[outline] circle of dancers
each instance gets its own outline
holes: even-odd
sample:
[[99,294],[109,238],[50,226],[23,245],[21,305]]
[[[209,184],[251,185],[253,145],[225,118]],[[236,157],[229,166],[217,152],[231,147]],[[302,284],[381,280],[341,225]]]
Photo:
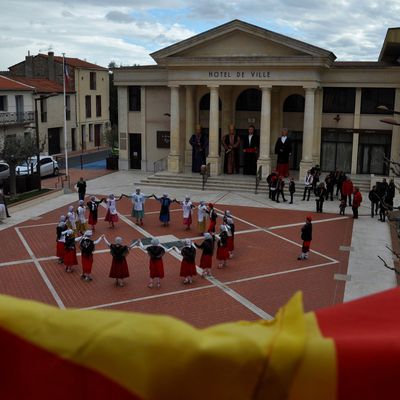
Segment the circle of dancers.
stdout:
[[[228,259],[233,257],[235,227],[232,215],[229,211],[225,211],[219,233],[216,233],[216,224],[218,216],[213,204],[202,201],[196,206],[192,202],[189,196],[185,196],[183,201],[171,199],[166,192],[160,197],[143,194],[139,188],[130,195],[123,194],[118,198],[113,194],[99,200],[93,195],[85,205],[84,200],[79,200],[77,207],[70,205],[65,215],[60,217],[56,230],[57,241],[56,252],[59,264],[63,264],[67,273],[73,272],[78,265],[77,249],[80,253],[82,269],[81,277],[83,281],[89,282],[93,280],[92,269],[96,245],[103,241],[109,249],[112,259],[109,277],[114,279],[117,287],[124,287],[124,279],[129,277],[129,270],[126,258],[132,249],[137,248],[147,253],[149,257],[149,288],[160,288],[164,273],[163,257],[167,253],[174,251],[181,256],[181,266],[179,274],[185,284],[192,284],[197,273],[196,262],[196,253],[198,248],[201,252],[200,266],[203,277],[211,277],[212,262],[216,247],[216,256],[219,268],[227,267]],[[119,221],[117,202],[125,197],[132,200],[132,210],[131,214],[138,226],[143,226],[145,214],[144,209],[146,199],[153,197],[160,205],[159,219],[163,227],[168,227],[170,222],[170,206],[174,203],[181,205],[183,217],[183,224],[185,231],[189,231],[193,222],[194,209],[197,209],[197,224],[199,233],[204,234],[204,240],[199,244],[193,242],[189,239],[181,241],[170,247],[163,246],[157,238],[151,238],[150,243],[143,244],[144,240],[133,240],[130,244],[125,244],[122,237],[118,236],[111,242],[103,233],[97,239],[93,239],[98,221],[98,209],[102,202],[106,206],[106,215],[103,221],[108,222],[109,229],[114,229]],[[206,227],[208,215],[210,221]]]
[[[92,271],[97,245],[103,240],[109,250],[111,257],[110,278],[114,279],[116,287],[124,287],[124,280],[130,276],[126,257],[135,248],[147,253],[149,259],[149,275],[148,288],[161,288],[161,280],[165,277],[163,259],[164,255],[173,251],[181,261],[179,274],[183,284],[192,284],[198,272],[204,278],[212,278],[213,255],[216,254],[217,268],[227,268],[229,259],[234,256],[235,242],[235,223],[231,213],[228,209],[222,214],[218,214],[213,204],[201,201],[196,205],[191,201],[190,196],[186,196],[182,202],[171,198],[165,192],[161,197],[143,194],[138,188],[131,195],[122,194],[118,198],[113,194],[99,200],[93,195],[85,205],[84,200],[79,200],[77,207],[69,206],[66,215],[62,215],[56,228],[56,252],[58,263],[63,265],[67,273],[73,273],[78,265],[77,248],[80,252],[82,269],[81,279],[87,283],[93,280]],[[144,226],[146,200],[152,197],[160,203],[159,220],[163,227],[168,227],[170,222],[170,208],[173,203],[179,204],[182,211],[182,222],[185,231],[189,231],[193,222],[194,209],[197,211],[197,228],[203,239],[200,244],[196,243],[189,239],[163,244],[156,238],[136,239],[127,244],[120,235],[113,240],[108,239],[104,233],[94,240],[98,219],[98,209],[103,202],[106,209],[105,221],[111,230],[115,229],[119,219],[116,203],[125,197],[132,200],[132,210],[131,214],[138,226]],[[302,232],[303,245],[301,259],[307,259],[311,241],[311,218],[308,217]],[[199,270],[196,266],[196,251],[201,251]],[[217,225],[217,220],[222,217],[221,225]],[[305,238],[304,229],[308,232]]]

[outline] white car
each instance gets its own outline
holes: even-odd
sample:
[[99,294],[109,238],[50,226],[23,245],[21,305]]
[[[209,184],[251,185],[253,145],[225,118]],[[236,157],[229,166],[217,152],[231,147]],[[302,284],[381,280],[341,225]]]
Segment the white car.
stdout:
[[7,163],[0,161],[0,181],[5,180],[9,177],[10,173],[9,165]]
[[[51,156],[40,156],[40,173],[41,177],[51,175],[57,176],[59,173],[59,169],[58,162]],[[16,175],[26,175],[29,173],[36,173],[37,169],[37,159],[33,156],[28,163],[24,163],[16,167]]]

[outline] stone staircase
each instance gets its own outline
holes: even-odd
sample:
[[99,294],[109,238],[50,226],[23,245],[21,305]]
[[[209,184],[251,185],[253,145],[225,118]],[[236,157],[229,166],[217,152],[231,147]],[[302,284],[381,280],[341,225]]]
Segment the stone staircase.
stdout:
[[[186,173],[174,174],[163,171],[142,179],[137,184],[141,186],[148,186],[164,188],[179,188],[191,190],[202,190],[202,176],[199,174]],[[205,186],[205,190],[216,191],[224,191],[247,192],[255,193],[255,176],[235,175],[221,175],[209,177]],[[353,184],[359,187],[361,192],[368,193],[370,189],[370,175],[358,175],[351,177]],[[301,197],[304,189],[303,182],[296,181],[296,197]],[[265,194],[267,191],[267,184],[264,178],[260,183],[258,189],[258,193]],[[285,193],[287,193],[287,184],[285,188]],[[325,178],[326,173],[321,176]]]

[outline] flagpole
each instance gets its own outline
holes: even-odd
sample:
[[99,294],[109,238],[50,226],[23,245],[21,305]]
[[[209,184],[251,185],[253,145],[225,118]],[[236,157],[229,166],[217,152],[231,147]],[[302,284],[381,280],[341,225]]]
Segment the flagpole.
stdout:
[[69,188],[69,181],[68,160],[67,135],[66,104],[66,70],[65,57],[65,53],[62,53],[63,57],[63,99],[64,121],[64,140],[65,162],[65,169],[66,179],[68,182],[68,190]]

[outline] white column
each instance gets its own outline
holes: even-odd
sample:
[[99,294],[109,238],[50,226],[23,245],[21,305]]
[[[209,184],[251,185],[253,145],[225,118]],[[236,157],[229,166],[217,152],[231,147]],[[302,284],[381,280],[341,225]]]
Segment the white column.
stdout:
[[[357,88],[356,90],[354,115],[353,128],[354,130],[358,130],[360,127],[361,105],[361,96],[362,92],[361,88]],[[357,174],[358,152],[359,136],[359,132],[353,134],[352,152],[351,169],[351,174]]]
[[271,137],[271,86],[261,86],[262,94],[261,114],[260,125],[260,147],[259,158],[257,162],[257,170],[262,165],[262,176],[264,177],[268,176],[271,172],[271,161],[270,157]]
[[[119,145],[119,170],[129,170],[129,145],[128,110],[128,88],[125,86],[118,86],[118,98],[119,110],[122,110],[118,114],[118,123]],[[81,142],[80,141],[81,133],[81,125],[78,125],[76,131],[77,139],[77,143]]]
[[189,141],[194,132],[195,128],[195,120],[194,97],[194,86],[186,86],[186,102],[185,106],[186,110],[186,116],[185,129],[186,133],[185,140],[185,167],[191,167],[192,163],[192,148]]
[[313,152],[312,157],[314,165],[320,165],[320,160],[321,138],[322,115],[323,103],[323,93],[321,88],[318,88],[315,93],[315,103],[314,126],[314,133],[313,148]]
[[[400,126],[393,125],[392,128],[392,133],[391,150],[390,159],[395,162],[400,162]],[[400,110],[400,89],[396,87],[395,96],[395,101],[394,108],[396,111]],[[393,176],[393,172],[391,171],[388,173],[392,176]],[[398,120],[398,117],[395,119]]]
[[207,163],[210,163],[210,171],[211,175],[219,175],[221,172],[220,164],[219,147],[219,86],[210,86],[210,94],[209,133],[209,154],[207,158]]
[[180,123],[179,100],[179,86],[170,86],[171,90],[170,121],[170,153],[168,157],[168,171],[171,172],[176,173],[180,172],[180,158],[181,158],[179,145],[180,137]]
[[302,180],[307,172],[313,165],[312,158],[313,141],[314,131],[314,120],[315,88],[305,88],[305,104],[304,119],[303,136],[302,155],[302,159],[300,163],[300,168],[299,179]]

